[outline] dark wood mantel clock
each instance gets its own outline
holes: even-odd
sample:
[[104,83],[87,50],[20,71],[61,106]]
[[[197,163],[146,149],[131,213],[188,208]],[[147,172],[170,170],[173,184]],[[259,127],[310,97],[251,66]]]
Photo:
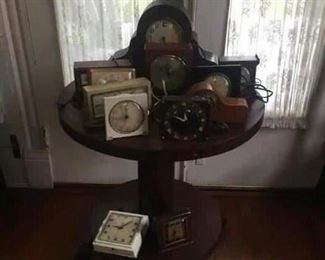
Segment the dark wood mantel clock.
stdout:
[[[159,234],[167,234],[160,244],[171,246],[178,245],[179,241],[173,234],[187,234],[186,246],[160,252],[157,248],[157,232],[149,232],[142,246],[138,259],[145,260],[201,260],[206,259],[217,244],[222,227],[221,217],[217,201],[209,197],[204,191],[200,190],[189,184],[174,179],[175,162],[192,160],[213,156],[224,153],[241,145],[254,136],[262,124],[264,112],[264,104],[257,100],[250,101],[247,120],[242,128],[235,128],[223,133],[210,133],[208,143],[204,138],[194,139],[190,138],[185,142],[170,138],[162,139],[159,126],[153,120],[149,120],[149,135],[116,139],[106,142],[105,129],[101,128],[89,129],[84,126],[82,110],[71,101],[78,86],[73,82],[63,90],[59,99],[59,116],[62,127],[69,136],[79,143],[93,150],[112,156],[138,161],[138,179],[121,185],[117,188],[109,190],[103,204],[96,207],[95,212],[91,219],[93,229],[89,241],[94,237],[102,221],[109,210],[116,210],[147,214],[152,220],[160,216],[170,216],[160,230]],[[205,51],[200,48],[186,11],[172,1],[154,1],[144,12],[139,21],[137,29],[128,48],[117,52],[111,57],[111,61],[128,60],[135,69],[137,77],[146,77],[150,79],[157,95],[161,95],[166,92],[176,95],[185,93],[188,85],[202,80],[205,74],[216,72],[220,74],[224,73],[230,80],[234,88],[230,94],[234,96],[238,95],[236,83],[241,80],[238,76],[240,65],[224,65],[220,66],[206,58]],[[108,256],[93,252],[90,245],[88,250],[82,259],[125,259],[118,256]],[[181,218],[172,218],[175,211]],[[187,209],[189,213],[182,213],[181,209]]]

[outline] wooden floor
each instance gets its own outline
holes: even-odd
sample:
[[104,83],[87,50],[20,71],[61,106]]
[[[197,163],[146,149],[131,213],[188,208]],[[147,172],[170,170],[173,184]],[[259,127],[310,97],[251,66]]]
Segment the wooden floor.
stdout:
[[[227,221],[219,245],[209,260],[221,259],[325,259],[325,203],[318,196],[302,193],[268,193],[246,192],[222,192],[208,191],[215,199],[220,201],[223,217]],[[66,260],[73,259],[81,245],[90,240],[89,229],[89,217],[95,204],[105,198],[106,190],[102,188],[61,188],[50,191],[40,191],[10,190],[0,195],[0,260]]]

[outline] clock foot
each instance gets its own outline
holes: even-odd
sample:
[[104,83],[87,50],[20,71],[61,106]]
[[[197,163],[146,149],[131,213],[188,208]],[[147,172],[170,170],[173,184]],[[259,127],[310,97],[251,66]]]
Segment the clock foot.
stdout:
[[[181,247],[177,249],[163,253],[159,253],[153,241],[156,240],[150,234],[146,237],[140,251],[138,260],[202,260],[207,259],[216,247],[222,227],[222,221],[217,200],[210,197],[203,191],[196,188],[189,184],[177,181],[174,181],[174,202],[175,210],[179,209],[190,208],[192,213],[192,231],[193,243],[187,246]],[[138,193],[138,181],[133,181],[122,185],[108,192],[107,196],[101,205],[96,206],[91,221],[92,227],[90,241],[94,238],[102,221],[107,214],[109,210],[121,210],[131,212],[139,212]],[[97,253],[92,250],[91,241],[88,245],[88,251],[83,248],[84,253],[79,252],[78,257],[81,255],[88,258],[76,258],[76,260],[81,259],[100,259],[125,260],[129,258],[126,258],[112,255],[108,255]]]

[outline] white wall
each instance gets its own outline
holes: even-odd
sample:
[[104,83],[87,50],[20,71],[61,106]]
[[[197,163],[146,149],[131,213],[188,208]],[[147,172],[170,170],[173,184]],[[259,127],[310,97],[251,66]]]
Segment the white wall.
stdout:
[[26,176],[24,175],[23,162],[21,159],[13,158],[9,135],[13,134],[17,136],[18,140],[23,148],[24,140],[24,131],[19,104],[17,101],[17,95],[11,61],[9,53],[9,46],[6,35],[5,22],[5,18],[3,15],[3,7],[0,3],[0,108],[2,115],[1,114],[0,131],[0,167],[4,174],[5,179],[8,185],[23,186],[26,181]]
[[[39,113],[40,124],[46,127],[48,131],[54,177],[56,182],[105,183],[117,183],[136,178],[136,162],[110,157],[90,150],[73,141],[64,133],[59,124],[56,105],[55,103],[63,86],[59,52],[52,1],[36,0],[27,0],[29,24],[25,29],[28,58],[32,76],[37,109]],[[194,184],[201,185],[261,186],[276,187],[311,187],[315,185],[320,174],[321,164],[321,152],[324,136],[324,120],[318,120],[322,117],[314,113],[315,117],[311,130],[304,132],[285,130],[271,130],[263,129],[256,137],[237,149],[219,156],[207,159],[204,166],[196,166],[191,163],[189,169],[188,181]],[[205,48],[221,54],[224,38],[227,4],[227,0],[199,0],[196,21],[196,28],[198,32],[200,41]],[[322,107],[319,102],[318,107]]]
[[[189,168],[189,174],[188,178],[189,182],[199,185],[257,186],[278,187],[312,187],[316,185],[320,175],[324,160],[325,117],[324,113],[325,101],[325,78],[321,79],[319,89],[324,90],[314,94],[314,105],[311,110],[310,119],[311,122],[310,127],[307,131],[300,131],[273,129],[262,129],[255,137],[245,144],[238,148],[222,155],[206,159],[204,166],[197,166],[193,162]],[[219,55],[223,55],[224,38],[226,31],[226,25],[228,5],[228,0],[222,0],[214,1],[208,0],[198,0],[196,19],[197,23],[196,28],[199,36],[199,40],[203,47]]]

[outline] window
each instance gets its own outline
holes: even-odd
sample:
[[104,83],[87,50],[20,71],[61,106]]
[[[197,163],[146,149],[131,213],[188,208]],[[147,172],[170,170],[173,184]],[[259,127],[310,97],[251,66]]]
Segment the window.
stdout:
[[[69,83],[73,80],[73,64],[75,61],[94,60],[103,60],[107,59],[118,50],[127,47],[132,36],[136,29],[137,24],[141,15],[144,10],[153,0],[55,0],[55,9],[60,46],[65,85]],[[184,3],[185,8],[192,11],[192,1],[188,0],[178,0]]]
[[308,110],[310,97],[317,82],[324,54],[325,18],[325,0],[230,0],[228,24],[226,40],[225,55],[258,55],[261,61],[258,67],[257,76],[266,87],[274,91],[274,95],[266,107],[266,115],[265,126],[289,128],[305,127],[305,120]]
[[57,23],[65,84],[70,83],[73,79],[73,64],[75,61],[92,60],[103,60],[107,59],[116,51],[122,48],[127,47],[141,15],[143,11],[152,0],[93,0],[56,0],[55,4]]

